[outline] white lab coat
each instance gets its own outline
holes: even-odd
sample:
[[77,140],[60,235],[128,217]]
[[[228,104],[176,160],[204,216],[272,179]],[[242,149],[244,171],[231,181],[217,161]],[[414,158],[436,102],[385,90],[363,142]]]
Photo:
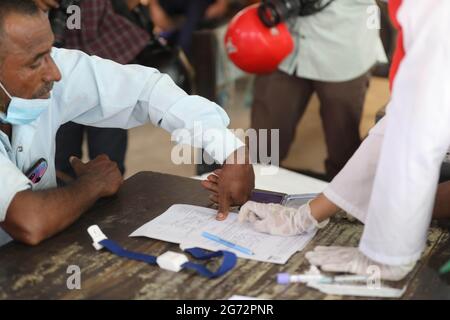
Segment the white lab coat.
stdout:
[[450,120],[450,42],[448,36],[450,29],[450,0],[428,0],[424,1],[404,0],[396,16],[403,28],[406,55],[401,64],[393,85],[392,95],[385,118],[371,130],[369,136],[343,169],[335,178],[324,192],[325,196],[342,208],[364,222],[365,226],[359,248],[367,256],[377,262],[393,265],[407,264],[416,261],[420,256],[425,244],[427,232],[431,218],[438,181],[440,166],[450,145],[450,131],[448,127]]

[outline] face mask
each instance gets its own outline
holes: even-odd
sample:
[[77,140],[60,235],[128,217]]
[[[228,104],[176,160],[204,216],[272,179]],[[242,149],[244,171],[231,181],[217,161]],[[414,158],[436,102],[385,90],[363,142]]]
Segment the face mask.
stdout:
[[0,86],[6,94],[11,100],[6,114],[0,111],[0,122],[13,125],[23,125],[28,124],[32,122],[38,118],[44,110],[45,111],[49,107],[51,99],[24,99],[16,97],[12,97],[0,82]]

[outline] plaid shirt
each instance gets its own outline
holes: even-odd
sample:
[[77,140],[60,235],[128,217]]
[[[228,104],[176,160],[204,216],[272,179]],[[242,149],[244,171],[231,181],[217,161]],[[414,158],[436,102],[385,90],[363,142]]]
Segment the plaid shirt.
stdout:
[[59,0],[59,8],[50,10],[49,14],[49,18],[51,25],[55,38],[54,46],[58,47],[62,47],[64,46],[66,26],[68,18],[67,10],[70,6],[74,5],[76,6],[80,6],[80,0]]
[[64,35],[64,47],[70,49],[77,49],[85,52],[89,54],[112,60],[122,64],[130,63],[148,44],[150,40],[150,36],[147,31],[136,25],[122,16],[115,13],[110,0],[80,0],[81,15],[81,30],[70,30],[66,29]]

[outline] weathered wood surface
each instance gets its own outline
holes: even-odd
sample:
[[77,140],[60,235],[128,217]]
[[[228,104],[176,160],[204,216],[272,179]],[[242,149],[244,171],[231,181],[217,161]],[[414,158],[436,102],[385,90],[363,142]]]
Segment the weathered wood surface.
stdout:
[[[126,181],[118,196],[90,211],[67,230],[36,247],[29,247],[14,242],[0,249],[0,299],[224,299],[236,294],[275,299],[342,299],[338,296],[328,296],[299,284],[285,286],[277,285],[275,279],[278,272],[300,272],[308,268],[308,263],[304,258],[304,253],[317,245],[347,245],[356,246],[362,231],[362,225],[343,219],[335,218],[329,226],[320,232],[304,251],[293,256],[285,266],[239,259],[238,266],[230,273],[218,279],[208,280],[189,271],[174,273],[143,263],[131,261],[117,257],[105,251],[98,252],[94,250],[86,230],[91,224],[98,224],[107,235],[128,249],[158,255],[170,250],[179,251],[179,246],[149,239],[127,237],[132,231],[163,212],[173,204],[182,203],[205,206],[209,205],[207,194],[195,180],[150,172],[144,172],[136,175]],[[450,256],[449,234],[447,229],[434,227],[430,229],[428,245],[420,262],[405,282],[388,284],[399,288],[408,282],[408,290],[403,298],[450,299],[450,276],[439,276],[437,270]],[[78,265],[81,270],[81,290],[68,290],[66,283],[68,276],[67,271],[68,265]]]

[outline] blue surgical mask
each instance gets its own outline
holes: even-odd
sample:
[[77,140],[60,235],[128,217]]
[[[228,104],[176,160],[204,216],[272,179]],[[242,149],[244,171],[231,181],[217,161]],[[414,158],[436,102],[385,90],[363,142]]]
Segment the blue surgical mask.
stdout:
[[9,124],[14,125],[23,125],[28,124],[39,118],[42,112],[49,108],[51,99],[24,99],[16,97],[12,97],[2,84],[0,81],[0,86],[6,94],[11,100],[6,114],[0,111],[0,122]]

